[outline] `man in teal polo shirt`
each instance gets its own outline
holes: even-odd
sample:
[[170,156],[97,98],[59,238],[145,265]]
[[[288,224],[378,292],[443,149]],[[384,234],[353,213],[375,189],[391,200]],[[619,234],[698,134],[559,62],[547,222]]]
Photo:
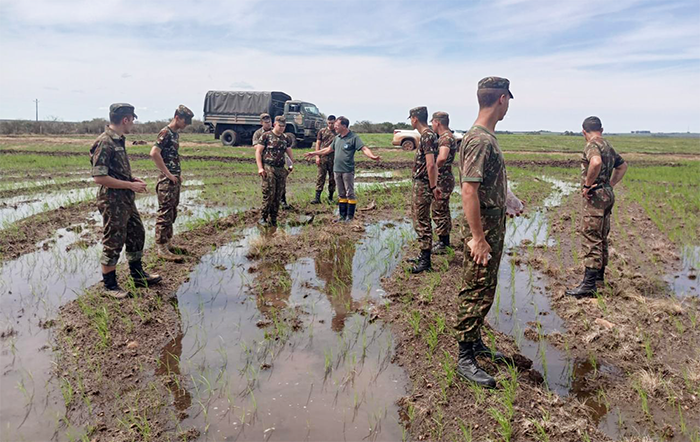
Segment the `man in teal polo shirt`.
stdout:
[[349,130],[349,120],[345,117],[341,116],[336,119],[335,128],[337,135],[331,144],[326,148],[306,153],[304,157],[309,158],[316,156],[322,156],[334,152],[335,156],[333,169],[339,198],[338,203],[340,216],[339,221],[351,221],[354,217],[357,202],[354,190],[354,184],[355,162],[354,157],[356,152],[360,151],[369,158],[376,161],[380,160],[380,156],[372,154],[372,152],[355,133]]

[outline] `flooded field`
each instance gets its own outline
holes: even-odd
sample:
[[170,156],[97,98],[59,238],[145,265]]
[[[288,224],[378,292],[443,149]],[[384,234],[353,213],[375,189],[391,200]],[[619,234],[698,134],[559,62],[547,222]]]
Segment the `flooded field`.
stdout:
[[[31,181],[20,181],[24,174],[19,154],[1,168],[0,233],[28,242],[0,261],[0,336],[1,375],[0,428],[3,440],[271,440],[549,440],[553,441],[664,440],[696,441],[700,436],[700,343],[697,270],[700,259],[695,221],[686,215],[696,204],[682,185],[661,196],[650,187],[638,194],[648,176],[642,170],[618,191],[607,284],[594,299],[575,301],[562,296],[565,288],[578,283],[581,268],[577,205],[578,170],[540,159],[530,167],[509,168],[512,189],[526,201],[526,216],[509,220],[496,300],[487,318],[483,339],[514,357],[513,367],[479,360],[498,381],[496,390],[484,390],[455,378],[456,343],[452,329],[463,253],[459,188],[450,202],[455,223],[450,254],[433,257],[434,272],[411,276],[406,258],[416,253],[410,214],[410,152],[382,151],[389,160],[378,169],[357,170],[358,221],[347,225],[334,224],[334,206],[311,206],[315,166],[300,162],[287,185],[293,210],[281,213],[280,228],[270,232],[257,227],[260,193],[257,176],[239,161],[202,160],[211,146],[197,146],[196,176],[185,181],[174,242],[186,248],[185,263],[176,265],[158,260],[147,250],[145,265],[166,278],[162,286],[138,292],[136,298],[115,303],[99,294],[100,217],[91,202],[96,190],[85,181],[84,161],[54,178],[33,169]],[[147,249],[152,246],[157,199],[152,192],[137,199],[147,233]],[[649,166],[657,176],[692,176],[692,159],[690,167]],[[134,163],[139,176],[154,177],[151,163]],[[669,202],[669,211],[656,210],[670,194],[686,203]],[[244,148],[232,148],[241,158],[250,153]],[[528,164],[526,154],[517,164]]]

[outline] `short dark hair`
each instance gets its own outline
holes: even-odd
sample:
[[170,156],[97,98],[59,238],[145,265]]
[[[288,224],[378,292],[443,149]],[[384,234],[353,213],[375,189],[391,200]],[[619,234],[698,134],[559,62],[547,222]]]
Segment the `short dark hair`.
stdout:
[[346,127],[346,128],[349,127],[350,123],[349,119],[343,116],[339,116],[338,118],[337,116],[337,121],[339,121],[342,125]]
[[508,90],[494,89],[479,89],[477,92],[478,103],[480,108],[488,108],[493,106],[499,100],[502,95],[508,94]]
[[110,115],[109,119],[111,124],[119,125],[121,124],[123,119],[132,116],[131,114],[118,113],[116,114],[110,114]]
[[327,117],[327,121],[332,121],[336,120],[336,117],[332,114]]
[[594,116],[590,116],[584,120],[582,126],[584,131],[589,132],[598,132],[602,131],[602,122],[598,117]]

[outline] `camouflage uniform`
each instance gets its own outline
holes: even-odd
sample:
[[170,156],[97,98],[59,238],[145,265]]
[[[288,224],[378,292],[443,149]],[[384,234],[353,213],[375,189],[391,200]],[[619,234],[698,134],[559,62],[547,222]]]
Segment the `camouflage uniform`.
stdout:
[[276,221],[283,190],[284,183],[288,172],[285,168],[285,152],[288,146],[288,138],[283,134],[279,136],[272,131],[266,131],[260,138],[259,144],[263,146],[262,157],[263,164],[266,175],[262,182],[263,200],[263,204],[262,215],[263,219]]
[[413,170],[413,199],[412,204],[414,228],[417,234],[419,245],[421,250],[431,250],[432,244],[432,230],[430,214],[433,197],[433,193],[430,188],[426,159],[426,155],[431,154],[436,158],[438,137],[432,129],[428,128],[421,134],[418,148],[416,150],[415,160]]
[[603,137],[596,137],[588,142],[584,150],[581,163],[582,171],[582,185],[584,185],[590,160],[596,156],[601,157],[602,163],[600,172],[593,185],[590,199],[583,198],[583,218],[581,228],[583,237],[584,261],[585,267],[599,270],[607,265],[608,259],[608,236],[610,229],[610,218],[615,199],[610,180],[613,170],[625,162],[622,158]]
[[439,154],[439,149],[444,146],[449,148],[449,153],[446,161],[442,167],[438,169],[438,180],[437,185],[442,193],[441,199],[433,201],[432,206],[432,217],[435,222],[437,235],[442,236],[450,235],[451,229],[451,218],[449,206],[449,200],[455,186],[455,180],[452,170],[452,166],[457,150],[457,145],[453,133],[448,130],[439,136],[437,154]]
[[[290,173],[289,167],[292,163],[287,154],[285,152],[284,159],[284,179],[282,183],[281,194],[281,201],[286,202],[286,184],[287,178]],[[284,133],[287,140],[287,146],[290,148],[294,148],[296,145],[296,138],[294,134],[288,132]]]
[[260,140],[263,134],[272,130],[272,128],[265,130],[262,127],[260,128],[254,132],[252,139],[252,145],[254,146],[258,144],[260,144]]
[[463,281],[459,294],[460,304],[456,329],[460,335],[458,340],[468,342],[480,339],[479,330],[494,300],[505,233],[505,202],[507,190],[507,178],[504,159],[495,136],[482,127],[474,125],[462,140],[460,151],[460,183],[471,182],[480,182],[478,193],[480,204],[481,220],[486,239],[491,248],[491,257],[486,266],[477,265],[471,257],[467,243],[472,237],[468,224],[463,225],[464,247]]
[[[128,189],[116,189],[100,186],[97,196],[98,209],[103,218],[103,253],[100,261],[102,265],[113,266],[117,264],[122,248],[126,247],[126,257],[129,262],[138,262],[142,258],[145,239],[145,230],[135,203],[135,193]],[[110,176],[119,180],[133,182],[129,160],[125,147],[126,138],[118,134],[107,126],[105,131],[98,137],[90,149],[92,169],[90,174],[94,177],[101,176]]]
[[[161,172],[156,185],[156,192],[159,206],[156,219],[155,238],[157,244],[166,244],[172,239],[173,233],[173,224],[177,216],[177,208],[179,204],[181,185],[179,180],[174,182],[167,178],[165,174]],[[170,173],[179,178],[181,175],[181,171],[179,153],[179,134],[173,130],[168,125],[159,132],[156,141],[155,146],[159,148],[164,163]]]
[[[331,151],[331,153],[327,155],[321,156],[318,166],[318,171],[316,183],[316,192],[322,192],[325,184],[326,174],[328,175],[328,190],[329,194],[334,194],[336,186],[333,169],[334,163],[334,151]],[[319,149],[323,149],[331,145],[336,135],[335,131],[325,127],[318,132],[317,139],[320,142]]]

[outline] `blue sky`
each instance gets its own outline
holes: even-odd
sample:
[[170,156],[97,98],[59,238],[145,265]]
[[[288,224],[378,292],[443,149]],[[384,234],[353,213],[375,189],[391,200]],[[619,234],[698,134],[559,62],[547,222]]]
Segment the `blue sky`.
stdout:
[[600,115],[608,132],[639,130],[700,132],[700,1],[605,0],[381,1],[239,1],[29,0],[0,0],[0,118],[34,118],[34,98],[40,99],[40,116],[72,121],[105,116],[110,102],[126,101],[136,105],[141,120],[165,119],[180,102],[188,105],[200,116],[206,90],[282,90],[296,98],[315,102],[324,113],[344,114],[352,120],[403,121],[409,108],[419,105],[451,113],[454,128],[468,128],[476,116],[475,84],[484,76],[496,75],[510,78],[515,99],[499,130],[577,130],[586,115]]

